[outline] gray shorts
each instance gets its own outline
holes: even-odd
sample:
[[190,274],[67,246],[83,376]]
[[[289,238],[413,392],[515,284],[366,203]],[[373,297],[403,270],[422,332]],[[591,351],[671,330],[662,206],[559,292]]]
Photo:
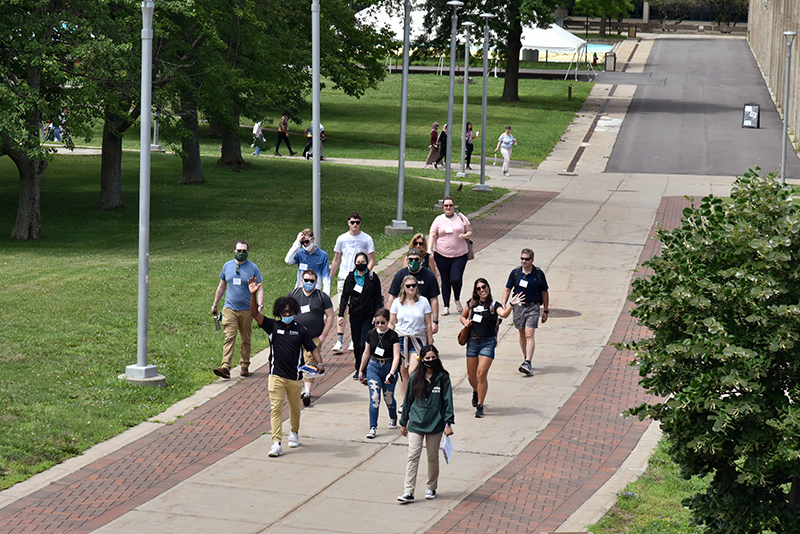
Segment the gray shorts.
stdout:
[[525,306],[517,305],[513,306],[513,318],[515,329],[522,330],[526,328],[538,328],[540,313],[540,304],[533,304],[529,306]]

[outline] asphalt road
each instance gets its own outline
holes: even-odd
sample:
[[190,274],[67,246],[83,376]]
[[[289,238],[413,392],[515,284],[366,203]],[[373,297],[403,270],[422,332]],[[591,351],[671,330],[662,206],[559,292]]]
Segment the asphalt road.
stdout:
[[[747,42],[743,39],[717,38],[657,39],[649,58],[641,82],[638,86],[606,168],[607,172],[740,176],[749,168],[757,165],[765,172],[776,170],[780,163],[782,124]],[[742,128],[743,105],[751,101],[761,105],[760,129]],[[800,163],[796,155],[789,153],[786,178],[800,178]],[[610,73],[607,80],[599,79],[603,83],[623,83],[624,74]]]

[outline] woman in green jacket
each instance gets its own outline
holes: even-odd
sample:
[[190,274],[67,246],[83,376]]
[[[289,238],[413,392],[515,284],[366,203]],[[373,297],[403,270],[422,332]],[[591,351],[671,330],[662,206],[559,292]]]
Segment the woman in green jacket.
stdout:
[[426,487],[426,499],[435,499],[438,484],[439,464],[439,451],[442,434],[449,436],[453,434],[454,413],[451,382],[448,372],[444,369],[437,350],[433,345],[429,344],[421,348],[420,353],[421,366],[411,375],[410,386],[406,392],[403,412],[400,419],[401,433],[408,437],[409,443],[404,492],[398,499],[402,504],[414,502],[414,492],[423,442],[427,445],[428,477]]

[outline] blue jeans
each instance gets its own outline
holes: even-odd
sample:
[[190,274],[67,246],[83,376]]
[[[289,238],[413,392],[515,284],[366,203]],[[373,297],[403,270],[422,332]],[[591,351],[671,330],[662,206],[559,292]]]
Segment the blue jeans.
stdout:
[[472,357],[485,356],[493,359],[495,356],[495,350],[497,343],[497,338],[494,336],[484,339],[474,339],[470,338],[467,343],[466,357]]
[[389,412],[389,417],[393,420],[397,419],[397,406],[394,394],[397,377],[397,372],[395,372],[395,382],[390,384],[385,383],[386,376],[390,373],[392,365],[391,361],[384,363],[379,363],[371,358],[367,365],[366,376],[370,393],[369,404],[369,410],[370,428],[377,428],[377,425],[381,395],[382,394]]

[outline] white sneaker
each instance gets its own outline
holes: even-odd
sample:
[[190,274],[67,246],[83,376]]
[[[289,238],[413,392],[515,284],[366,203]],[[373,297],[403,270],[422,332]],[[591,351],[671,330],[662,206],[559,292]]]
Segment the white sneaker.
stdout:
[[395,419],[390,419],[388,426],[389,429],[396,429],[398,426],[396,417]]
[[288,446],[291,448],[295,448],[299,447],[299,434],[295,432],[291,432],[289,433],[288,442]]
[[377,430],[375,427],[371,427],[366,437],[366,438],[370,439],[374,439],[375,438],[377,434]]
[[333,352],[341,353],[343,347],[342,342],[337,340],[332,349]]
[[428,489],[426,492],[425,498],[430,500],[431,499],[435,499],[436,497],[436,492],[437,491]]
[[347,350],[349,351],[353,351],[354,349],[354,345],[353,341],[351,341],[348,346]]
[[280,442],[274,442],[268,454],[269,457],[278,457],[283,455],[283,452],[282,447]]

